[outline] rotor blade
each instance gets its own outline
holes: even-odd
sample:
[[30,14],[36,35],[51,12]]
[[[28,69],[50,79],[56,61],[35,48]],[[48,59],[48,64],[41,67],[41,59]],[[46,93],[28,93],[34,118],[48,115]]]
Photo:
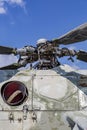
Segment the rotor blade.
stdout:
[[9,54],[13,54],[11,53],[16,54],[16,49],[8,47],[0,46],[0,54],[7,54],[5,55]]
[[82,61],[87,62],[87,52],[83,51],[79,51],[77,54],[77,59]]
[[15,63],[7,66],[1,67],[0,66],[0,70],[12,70],[17,69],[21,67],[22,67],[24,66],[19,64],[19,63]]
[[65,44],[63,45],[71,44],[76,42],[80,42],[86,40],[87,40],[87,23],[86,23],[84,24],[83,24],[76,28],[64,35],[57,39],[52,40],[52,43],[55,45]]

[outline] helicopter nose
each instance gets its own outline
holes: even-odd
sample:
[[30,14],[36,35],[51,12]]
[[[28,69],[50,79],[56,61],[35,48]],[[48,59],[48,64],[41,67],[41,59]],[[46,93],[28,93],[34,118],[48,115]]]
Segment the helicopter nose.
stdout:
[[26,98],[27,98],[28,92],[26,86],[22,83],[18,81],[11,81],[7,83],[2,86],[1,92],[3,100],[9,105],[12,106],[17,106],[23,103]]

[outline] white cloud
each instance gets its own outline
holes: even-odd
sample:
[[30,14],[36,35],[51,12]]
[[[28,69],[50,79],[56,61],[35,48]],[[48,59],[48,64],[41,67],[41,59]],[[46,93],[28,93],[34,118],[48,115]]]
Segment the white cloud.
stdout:
[[16,4],[20,6],[24,6],[25,4],[24,5],[24,0],[6,0],[7,3],[12,4]]
[[22,7],[25,8],[25,4],[24,0],[0,0],[0,14],[6,14],[7,10],[5,3],[11,5],[13,5],[14,4]]
[[0,14],[5,14],[6,13],[6,9],[5,9],[3,0],[1,0],[0,3]]
[[0,14],[6,14],[6,9],[4,7],[0,7]]
[[0,55],[0,67],[6,66],[17,62],[18,60],[16,56],[12,55]]
[[76,47],[75,46],[71,46],[67,48],[71,50],[76,50]]

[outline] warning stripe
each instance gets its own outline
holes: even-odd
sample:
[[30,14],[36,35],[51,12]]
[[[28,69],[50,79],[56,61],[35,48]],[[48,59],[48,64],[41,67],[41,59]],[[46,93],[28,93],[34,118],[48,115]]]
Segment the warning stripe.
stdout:
[[11,102],[17,95],[21,93],[21,92],[22,91],[18,90],[16,91],[8,98],[7,103],[11,103]]

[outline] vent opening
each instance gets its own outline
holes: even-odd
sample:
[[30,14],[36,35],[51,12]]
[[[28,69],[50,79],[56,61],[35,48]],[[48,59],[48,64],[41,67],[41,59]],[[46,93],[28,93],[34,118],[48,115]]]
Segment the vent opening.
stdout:
[[8,105],[13,106],[17,106],[23,103],[28,96],[28,91],[25,85],[22,83],[18,81],[11,81],[6,83],[2,86],[1,93],[3,99]]

